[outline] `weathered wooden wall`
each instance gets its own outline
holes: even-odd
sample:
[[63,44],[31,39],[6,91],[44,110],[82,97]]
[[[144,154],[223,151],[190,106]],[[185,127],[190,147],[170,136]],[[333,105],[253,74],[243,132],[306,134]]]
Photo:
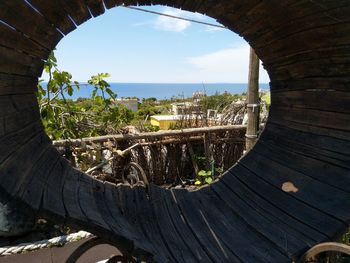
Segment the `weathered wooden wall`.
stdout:
[[[159,262],[288,262],[316,243],[332,238],[346,228],[350,220],[350,97],[349,93],[350,75],[350,2],[346,0],[323,0],[317,1],[295,0],[158,0],[121,1],[117,0],[0,0],[0,9],[0,188],[9,198],[25,204],[35,212],[70,225],[79,225],[105,238],[121,241],[136,253],[142,249],[154,254]],[[196,192],[168,191],[152,186],[148,194],[144,188],[116,187],[93,180],[88,176],[71,168],[52,146],[41,126],[34,94],[36,83],[48,54],[63,37],[92,16],[102,15],[106,9],[123,4],[164,4],[209,15],[244,37],[254,49],[268,71],[271,79],[272,106],[268,123],[264,132],[253,150],[231,169],[215,184]]]

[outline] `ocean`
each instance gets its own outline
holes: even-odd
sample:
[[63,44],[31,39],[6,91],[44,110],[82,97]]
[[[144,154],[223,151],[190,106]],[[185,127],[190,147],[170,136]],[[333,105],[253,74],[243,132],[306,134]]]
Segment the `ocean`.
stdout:
[[[208,95],[213,95],[216,93],[223,93],[226,91],[232,94],[240,94],[247,91],[247,83],[230,83],[190,84],[186,83],[182,84],[152,83],[110,83],[112,90],[116,93],[118,98],[127,97],[147,98],[154,97],[158,99],[169,99],[173,97],[186,98],[191,97],[194,92],[200,91],[204,91]],[[91,95],[93,88],[92,86],[86,84],[82,84],[79,91],[75,91],[71,98],[74,99],[81,97],[88,97]],[[264,83],[260,85],[260,90],[269,90],[269,84]]]

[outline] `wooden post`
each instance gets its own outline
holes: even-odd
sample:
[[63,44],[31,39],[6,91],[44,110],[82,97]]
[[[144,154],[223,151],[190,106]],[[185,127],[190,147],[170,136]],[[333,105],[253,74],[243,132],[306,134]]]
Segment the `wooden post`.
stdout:
[[259,99],[259,59],[254,50],[250,47],[250,58],[248,83],[247,102],[248,121],[247,125],[246,140],[246,151],[251,150],[257,141],[259,125],[259,112],[260,108]]

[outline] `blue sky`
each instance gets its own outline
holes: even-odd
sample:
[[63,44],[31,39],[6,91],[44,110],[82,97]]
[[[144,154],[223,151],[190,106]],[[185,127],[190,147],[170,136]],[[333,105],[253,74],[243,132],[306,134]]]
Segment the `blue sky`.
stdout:
[[[118,7],[107,11],[104,15],[92,19],[80,26],[61,41],[56,48],[56,55],[60,69],[72,72],[74,80],[84,82],[88,80],[90,76],[100,72],[107,72],[111,74],[110,82],[161,83],[246,83],[248,74],[249,45],[240,37],[231,31],[155,15],[132,10],[122,7]],[[162,6],[143,7],[151,10],[211,23],[216,23],[214,19],[195,13],[187,12]],[[269,79],[265,71],[261,69],[260,82],[267,83]]]

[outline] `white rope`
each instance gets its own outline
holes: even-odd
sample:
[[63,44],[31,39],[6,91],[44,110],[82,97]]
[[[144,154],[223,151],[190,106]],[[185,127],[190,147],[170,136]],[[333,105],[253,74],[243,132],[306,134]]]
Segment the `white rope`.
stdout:
[[252,135],[246,134],[245,137],[249,139],[253,139],[258,138],[258,135]]
[[40,249],[52,247],[59,247],[72,242],[88,238],[92,236],[92,234],[88,232],[84,231],[80,231],[69,235],[61,236],[45,240],[38,241],[33,243],[23,243],[16,246],[9,247],[1,247],[0,250],[0,256],[6,256],[15,254],[19,254]]
[[255,113],[255,109],[260,107],[260,104],[247,104],[247,106],[246,104],[247,108],[252,108],[253,113]]

